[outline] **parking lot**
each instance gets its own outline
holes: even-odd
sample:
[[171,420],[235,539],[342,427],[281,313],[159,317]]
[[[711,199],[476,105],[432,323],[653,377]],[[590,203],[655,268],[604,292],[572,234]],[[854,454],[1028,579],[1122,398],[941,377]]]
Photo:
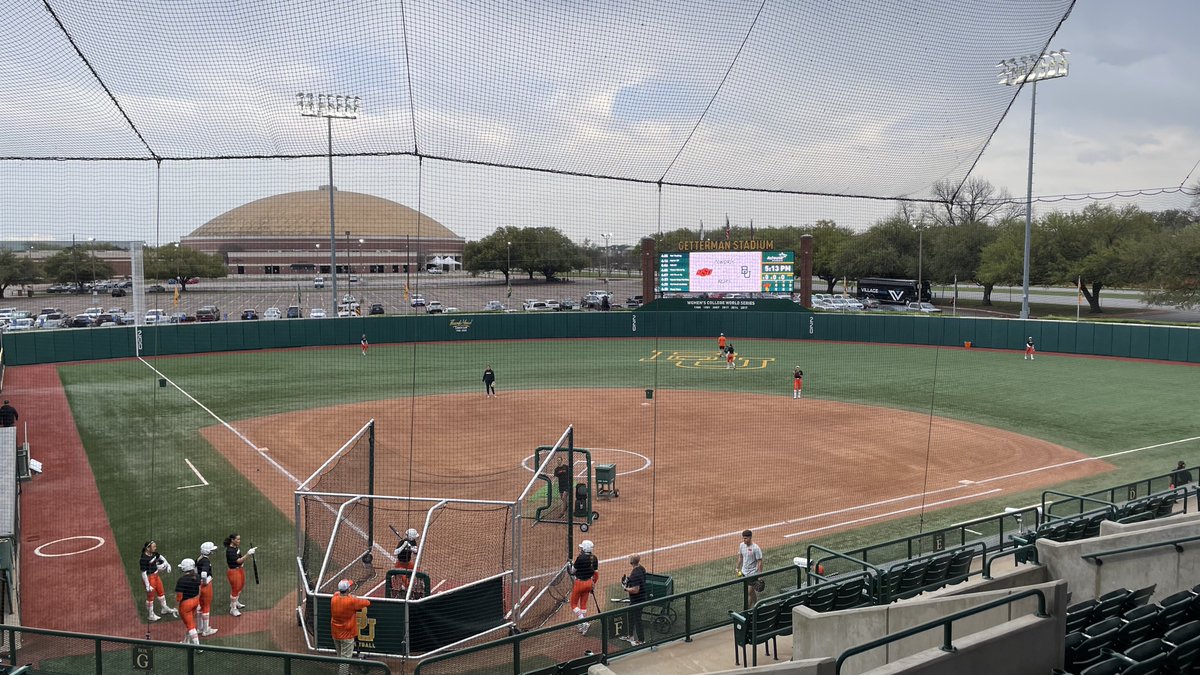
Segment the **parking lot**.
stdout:
[[[498,301],[508,310],[521,311],[524,299],[535,299],[540,301],[569,299],[578,304],[592,290],[605,290],[613,295],[615,309],[623,307],[627,298],[641,294],[640,278],[632,277],[603,281],[592,278],[549,283],[540,280],[514,279],[510,298],[503,277],[482,278],[456,273],[435,276],[415,275],[410,279],[407,295],[404,278],[361,276],[359,283],[348,283],[344,277],[339,279],[337,296],[353,295],[365,316],[373,303],[382,304],[386,315],[425,313],[426,307],[412,307],[412,297],[419,294],[428,302],[437,301],[451,312],[481,312],[492,301]],[[220,310],[222,320],[239,320],[243,310],[254,309],[261,318],[268,308],[275,307],[286,313],[288,306],[299,306],[307,319],[312,308],[321,308],[331,315],[334,302],[332,286],[327,277],[325,288],[313,288],[312,276],[301,278],[230,278],[200,281],[181,293],[178,306],[173,304],[173,286],[165,286],[167,293],[145,293],[145,310],[161,309],[167,315],[184,313],[193,318],[201,307],[212,305]],[[133,312],[132,296],[112,297],[110,293],[80,294],[48,294],[44,286],[38,286],[33,297],[5,297],[0,303],[0,307],[29,311],[35,317],[44,309],[60,309],[67,316],[74,316],[95,307]]]

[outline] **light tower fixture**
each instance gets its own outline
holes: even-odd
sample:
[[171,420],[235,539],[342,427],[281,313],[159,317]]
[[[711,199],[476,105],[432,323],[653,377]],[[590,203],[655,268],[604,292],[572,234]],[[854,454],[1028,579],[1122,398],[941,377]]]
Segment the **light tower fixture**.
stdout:
[[330,258],[332,306],[333,316],[337,314],[338,294],[336,252],[335,197],[335,186],[333,178],[332,119],[355,119],[360,115],[361,97],[341,94],[311,93],[296,93],[298,111],[301,116],[326,118],[327,124],[327,140],[330,242]]
[[1026,216],[1024,242],[1021,320],[1029,319],[1029,301],[1032,207],[1032,189],[1034,158],[1034,135],[1036,115],[1036,86],[1039,81],[1065,77],[1069,72],[1069,63],[1067,57],[1071,52],[1065,50],[1058,50],[1036,55],[1030,55],[1000,61],[996,67],[1001,69],[998,78],[998,83],[1006,86],[1020,86],[1027,82],[1031,84],[1031,112],[1027,185]]

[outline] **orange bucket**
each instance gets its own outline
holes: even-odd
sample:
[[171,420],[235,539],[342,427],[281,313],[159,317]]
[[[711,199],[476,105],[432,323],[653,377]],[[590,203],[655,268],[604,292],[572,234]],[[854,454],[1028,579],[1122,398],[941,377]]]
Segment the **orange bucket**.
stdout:
[[972,342],[970,341],[965,341],[964,344],[964,348],[969,350],[972,346]]

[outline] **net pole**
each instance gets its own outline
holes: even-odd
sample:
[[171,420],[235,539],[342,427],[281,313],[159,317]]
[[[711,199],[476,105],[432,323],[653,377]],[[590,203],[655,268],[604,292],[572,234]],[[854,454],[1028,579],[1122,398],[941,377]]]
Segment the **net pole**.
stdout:
[[[375,496],[375,420],[371,419],[369,423],[368,442],[368,494]],[[368,510],[367,514],[368,524],[367,532],[368,536],[367,549],[369,551],[373,550],[374,544],[374,539],[373,541],[375,506],[373,499],[368,502]]]

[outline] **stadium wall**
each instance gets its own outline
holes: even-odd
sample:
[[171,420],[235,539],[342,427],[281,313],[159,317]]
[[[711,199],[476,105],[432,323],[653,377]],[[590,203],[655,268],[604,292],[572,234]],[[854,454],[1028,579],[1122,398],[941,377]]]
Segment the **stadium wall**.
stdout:
[[141,330],[142,355],[176,355],[247,350],[356,345],[364,333],[373,345],[417,342],[626,337],[655,338],[713,337],[722,332],[740,338],[815,340],[954,347],[970,342],[974,348],[1020,350],[1029,336],[1034,336],[1039,353],[1059,353],[1200,363],[1200,328],[1131,324],[977,318],[740,311],[638,312],[523,314],[462,314],[264,321],[235,321],[198,324],[41,331],[3,335],[3,361],[9,366],[136,357],[136,330]]

